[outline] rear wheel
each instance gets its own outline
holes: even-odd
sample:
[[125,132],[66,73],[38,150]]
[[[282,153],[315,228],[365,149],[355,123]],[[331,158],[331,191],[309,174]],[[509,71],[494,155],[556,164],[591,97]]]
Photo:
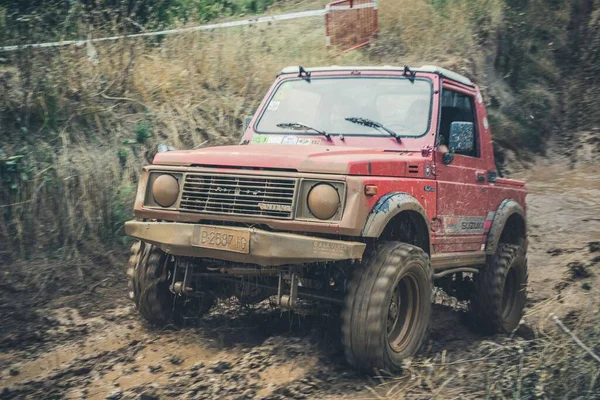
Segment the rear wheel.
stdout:
[[174,295],[169,289],[169,278],[172,271],[169,261],[170,256],[158,247],[138,241],[131,247],[132,254],[129,261],[128,271],[130,296],[134,302],[137,310],[145,320],[154,325],[164,326],[170,323],[181,325],[188,318],[198,317],[206,313],[211,308],[215,301],[214,297],[208,294],[201,298],[178,296]]
[[393,372],[399,370],[403,359],[414,355],[420,347],[426,335],[431,312],[432,274],[428,255],[420,248],[405,243],[393,242],[383,242],[376,247],[354,274],[349,283],[344,309],[342,313],[342,329],[344,346],[348,362],[363,371],[371,373],[375,370],[381,369]]
[[471,307],[474,327],[486,334],[499,333],[509,333],[518,327],[523,314],[523,310],[526,302],[526,292],[528,273],[525,253],[522,246],[502,243],[498,247],[496,254],[489,260],[488,265],[475,276],[474,283],[475,290],[471,299]]

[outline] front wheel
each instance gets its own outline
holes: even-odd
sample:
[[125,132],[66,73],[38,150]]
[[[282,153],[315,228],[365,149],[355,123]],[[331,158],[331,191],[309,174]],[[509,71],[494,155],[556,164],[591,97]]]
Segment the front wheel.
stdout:
[[209,311],[215,301],[214,297],[208,294],[201,298],[177,296],[172,293],[169,289],[170,268],[169,255],[157,247],[143,242],[138,241],[132,247],[127,273],[129,278],[130,298],[134,301],[136,308],[143,318],[152,325],[164,326],[170,323],[182,325],[186,318],[199,317]]
[[380,369],[392,372],[400,369],[403,359],[414,355],[419,349],[426,335],[431,312],[432,275],[429,257],[422,249],[405,243],[395,242],[383,242],[377,246],[354,273],[349,283],[342,318],[343,341],[348,362],[360,370],[370,373]]

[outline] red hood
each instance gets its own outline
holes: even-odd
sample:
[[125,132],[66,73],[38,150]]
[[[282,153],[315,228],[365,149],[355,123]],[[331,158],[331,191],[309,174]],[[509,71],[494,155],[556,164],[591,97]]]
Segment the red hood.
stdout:
[[[308,173],[318,173],[350,175],[406,176],[408,164],[417,166],[427,160],[420,153],[412,152],[391,152],[355,147],[340,147],[316,145],[238,145],[213,147],[196,150],[156,153],[153,164],[162,165],[228,167],[249,167],[271,169],[285,169]],[[425,169],[417,167],[420,173]]]

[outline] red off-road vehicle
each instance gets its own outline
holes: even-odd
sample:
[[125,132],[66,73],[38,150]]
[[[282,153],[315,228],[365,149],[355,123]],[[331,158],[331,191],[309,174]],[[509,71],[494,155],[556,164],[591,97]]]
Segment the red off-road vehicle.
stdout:
[[470,310],[477,326],[487,332],[510,332],[518,326],[526,298],[527,285],[525,195],[524,183],[498,177],[494,161],[491,134],[484,104],[477,86],[464,76],[435,66],[414,67],[366,67],[286,68],[280,73],[245,130],[240,145],[157,153],[152,164],[143,170],[135,203],[136,220],[126,223],[126,233],[137,238],[129,268],[131,295],[141,315],[152,324],[164,324],[207,312],[217,299],[235,296],[243,303],[257,303],[271,296],[280,307],[293,310],[317,306],[341,312],[343,340],[348,361],[359,369],[372,372],[374,368],[393,370],[420,348],[429,323],[433,286],[440,287],[457,298],[470,301]]

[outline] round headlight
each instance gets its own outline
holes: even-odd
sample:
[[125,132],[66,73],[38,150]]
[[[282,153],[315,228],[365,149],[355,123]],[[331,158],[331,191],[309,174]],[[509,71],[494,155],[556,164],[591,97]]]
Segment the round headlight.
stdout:
[[307,202],[308,208],[312,215],[322,220],[327,220],[336,215],[340,205],[340,198],[336,189],[332,186],[328,184],[318,184],[311,189],[308,195]]
[[163,207],[169,207],[173,205],[176,201],[178,197],[179,193],[179,185],[177,179],[170,175],[164,174],[156,178],[152,186],[152,194],[154,199],[156,203]]

